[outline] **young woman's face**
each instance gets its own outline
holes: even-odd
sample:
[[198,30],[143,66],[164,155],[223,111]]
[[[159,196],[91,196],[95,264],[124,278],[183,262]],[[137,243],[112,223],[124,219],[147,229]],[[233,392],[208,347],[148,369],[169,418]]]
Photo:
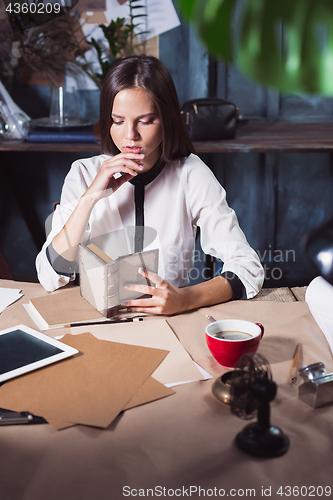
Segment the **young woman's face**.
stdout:
[[110,134],[114,143],[120,151],[124,153],[128,152],[145,154],[143,160],[144,166],[143,172],[148,170],[155,164],[159,157],[160,153],[160,146],[163,136],[162,122],[156,106],[149,93],[145,90],[141,88],[133,88],[118,92],[115,97],[112,110],[112,118],[113,122],[110,129]]

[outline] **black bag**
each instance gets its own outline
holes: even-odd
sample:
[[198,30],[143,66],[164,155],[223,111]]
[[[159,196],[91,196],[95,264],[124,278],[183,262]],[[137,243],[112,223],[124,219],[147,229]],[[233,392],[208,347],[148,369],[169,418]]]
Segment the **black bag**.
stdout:
[[233,139],[236,134],[236,130],[238,123],[241,119],[238,108],[232,103],[226,100],[215,98],[203,98],[199,99],[195,99],[185,102],[182,108],[182,114],[185,125],[192,141],[211,141],[227,139]]

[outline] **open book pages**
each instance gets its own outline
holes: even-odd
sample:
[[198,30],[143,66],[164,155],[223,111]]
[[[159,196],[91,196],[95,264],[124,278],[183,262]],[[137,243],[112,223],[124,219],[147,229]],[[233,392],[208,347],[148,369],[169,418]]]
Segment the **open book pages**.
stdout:
[[144,285],[155,286],[147,278],[138,273],[138,269],[142,267],[153,272],[157,273],[158,269],[158,262],[159,250],[155,249],[122,256],[113,260],[103,252],[95,244],[84,245],[80,244],[79,249],[79,266],[81,295],[96,309],[105,317],[112,317],[120,313],[120,307],[123,302],[144,296],[144,294],[126,289],[124,285],[133,283]]

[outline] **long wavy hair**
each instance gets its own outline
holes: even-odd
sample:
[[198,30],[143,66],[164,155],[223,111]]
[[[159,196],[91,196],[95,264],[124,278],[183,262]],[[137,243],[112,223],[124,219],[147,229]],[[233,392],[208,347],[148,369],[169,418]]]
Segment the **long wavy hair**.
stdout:
[[115,96],[120,91],[132,88],[141,88],[149,92],[158,110],[162,121],[163,135],[161,157],[166,162],[183,158],[194,152],[194,148],[182,119],[176,89],[170,73],[160,60],[152,56],[138,55],[122,59],[111,68],[104,80],[100,95],[100,126],[101,144],[103,153],[115,155],[120,152],[112,140],[110,133],[112,122],[112,109]]

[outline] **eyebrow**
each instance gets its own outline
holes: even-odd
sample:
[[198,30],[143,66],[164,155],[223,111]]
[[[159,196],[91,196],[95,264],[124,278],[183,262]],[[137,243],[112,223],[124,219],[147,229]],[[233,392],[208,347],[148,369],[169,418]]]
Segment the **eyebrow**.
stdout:
[[[141,115],[136,118],[140,119],[146,117],[152,116],[156,116],[156,113],[148,113]],[[124,118],[123,116],[112,113],[112,117],[120,118]]]

